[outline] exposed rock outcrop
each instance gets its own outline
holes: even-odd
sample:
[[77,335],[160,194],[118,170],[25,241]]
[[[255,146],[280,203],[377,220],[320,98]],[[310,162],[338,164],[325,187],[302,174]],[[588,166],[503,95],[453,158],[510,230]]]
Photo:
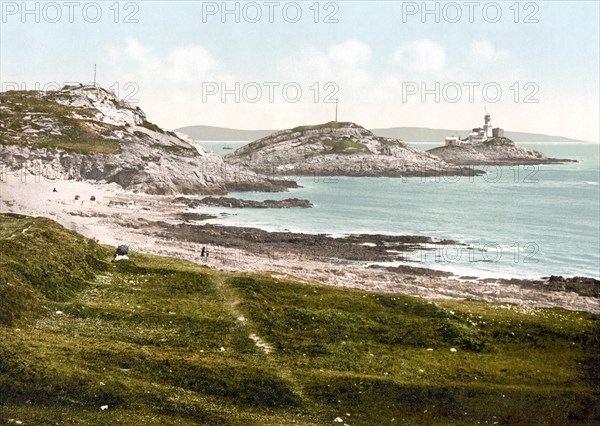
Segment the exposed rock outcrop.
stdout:
[[212,196],[199,199],[190,199],[183,197],[179,197],[172,201],[175,203],[180,203],[192,208],[203,206],[215,206],[233,208],[309,208],[313,207],[312,203],[308,200],[293,198],[281,200],[266,200],[262,201],[248,200],[226,197],[213,197]]
[[451,165],[430,154],[420,151],[397,139],[378,137],[368,130],[354,123],[332,122],[315,126],[304,126],[278,132],[242,147],[224,158],[227,163],[251,169],[257,172],[269,175],[306,176],[340,176],[397,177],[447,175],[465,175],[480,174],[475,170]]
[[563,159],[549,158],[540,152],[522,147],[516,146],[512,140],[502,137],[494,138],[482,143],[474,144],[467,144],[455,146],[444,146],[435,148],[428,151],[431,154],[439,158],[448,163],[458,165],[496,165],[500,166],[523,165],[546,164],[572,162],[575,160]]
[[[396,261],[403,258],[405,253],[410,253],[419,250],[435,250],[435,247],[457,244],[450,240],[435,240],[429,237],[417,236],[393,236],[377,234],[367,234],[349,235],[341,238],[320,234],[309,234],[286,232],[270,232],[255,228],[251,228],[187,223],[185,224],[163,224],[157,228],[157,236],[176,239],[178,241],[184,241],[202,243],[217,241],[221,247],[231,247],[271,255],[278,252],[290,254],[302,260],[325,260],[379,262],[387,262]],[[151,227],[150,221],[146,226]]]
[[600,298],[600,280],[588,277],[581,277],[579,276],[568,278],[561,276],[550,276],[545,284],[548,289],[555,291],[575,292],[578,294],[591,297]]
[[79,179],[118,184],[125,189],[153,194],[211,194],[250,190],[277,191],[296,186],[294,182],[270,179],[249,170],[224,163],[221,157],[207,152],[198,144],[185,135],[164,130],[148,121],[142,110],[120,101],[109,91],[95,86],[67,86],[61,90],[53,92],[25,91],[8,91],[0,94],[0,161],[8,173],[32,173],[47,179]]

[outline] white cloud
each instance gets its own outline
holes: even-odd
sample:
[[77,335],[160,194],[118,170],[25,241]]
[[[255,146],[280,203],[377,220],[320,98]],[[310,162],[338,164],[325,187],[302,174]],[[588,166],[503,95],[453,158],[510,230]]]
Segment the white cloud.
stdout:
[[[313,46],[309,46],[282,59],[277,68],[281,77],[281,82],[292,81],[301,85],[306,95],[304,99],[305,103],[297,105],[297,109],[303,108],[302,113],[313,111],[316,116],[322,116],[320,110],[328,110],[331,105],[325,102],[338,97],[346,112],[360,109],[366,102],[365,98],[372,90],[376,83],[373,79],[373,74],[370,69],[371,49],[367,44],[356,40],[348,40],[341,43],[331,45],[322,49]],[[315,86],[319,88],[319,94],[314,90]]]
[[169,53],[166,63],[170,72],[170,78],[178,82],[188,82],[196,80],[200,76],[211,75],[219,66],[217,62],[210,52],[203,48],[198,46],[190,46],[176,49]]
[[143,61],[147,59],[148,53],[144,47],[137,39],[133,38],[128,38],[126,41],[125,53],[131,58],[138,61]]
[[446,53],[444,47],[437,43],[427,39],[406,42],[399,46],[393,54],[393,58],[396,63],[404,68],[414,71],[425,72],[440,71],[446,66]]
[[132,78],[141,84],[146,83],[158,84],[158,82],[169,81],[175,88],[182,85],[204,81],[214,81],[215,78],[231,77],[223,74],[222,67],[212,54],[201,46],[189,46],[173,49],[164,56],[159,55],[146,48],[140,41],[134,38],[127,38],[123,48],[111,46],[108,50],[108,55],[114,65],[119,67]]
[[[122,46],[112,46],[108,48],[108,57],[111,63],[111,70],[114,80],[118,84],[111,83],[110,87],[118,89],[120,97],[136,102],[147,114],[149,119],[160,125],[171,128],[187,124],[208,123],[217,122],[220,116],[226,115],[228,108],[232,109],[230,104],[224,103],[218,95],[212,96],[213,103],[202,102],[204,83],[219,85],[223,82],[232,88],[235,79],[209,50],[199,45],[191,45],[174,48],[162,55],[148,48],[136,38],[127,38]],[[126,96],[134,92],[131,83],[135,85],[135,94],[128,98]]]
[[364,84],[368,79],[367,69],[370,61],[371,53],[370,47],[364,43],[354,40],[349,40],[342,43],[331,45],[326,51],[310,46],[303,49],[297,53],[289,56],[281,61],[278,68],[282,75],[295,81],[317,81],[324,82],[329,81],[351,83],[355,85]]
[[354,40],[350,40],[343,43],[331,46],[328,51],[328,57],[337,64],[352,66],[362,66],[367,65],[370,59],[371,51],[369,46],[361,42]]
[[[540,117],[554,117],[546,111],[559,110],[562,104],[586,117],[585,111],[597,111],[597,87],[586,100],[579,96],[580,105],[572,105],[564,100],[548,99],[546,90],[540,89],[538,105],[514,101],[511,86],[515,81],[527,81],[519,67],[511,63],[510,53],[486,41],[475,41],[466,51],[453,54],[460,59],[447,64],[445,47],[437,42],[426,40],[410,41],[401,45],[391,56],[398,65],[392,71],[382,71],[372,60],[371,47],[356,39],[326,46],[309,46],[289,53],[270,68],[266,81],[280,83],[274,90],[274,102],[269,102],[263,80],[251,79],[263,87],[263,96],[259,102],[236,101],[229,94],[224,101],[221,92],[202,101],[202,82],[225,83],[230,90],[236,81],[243,86],[250,81],[248,76],[234,73],[218,60],[218,56],[201,45],[192,45],[174,48],[161,55],[136,39],[126,39],[122,45],[108,48],[107,55],[112,65],[110,71],[122,89],[125,82],[135,82],[139,87],[136,97],[150,120],[169,128],[198,124],[252,129],[261,128],[284,128],[333,120],[335,105],[325,101],[325,97],[339,98],[339,120],[356,122],[367,127],[415,126],[458,129],[471,127],[480,124],[483,105],[482,86],[488,82],[496,82],[504,92],[499,103],[487,103],[496,123],[508,130],[574,134],[573,130],[567,132],[560,130],[567,122],[572,129],[585,128],[570,115],[540,121]],[[421,96],[425,91],[433,89],[436,82],[440,84],[442,92],[449,81],[462,87],[462,95],[457,103],[448,101],[443,94],[438,103],[433,95]],[[301,100],[296,103],[283,100],[282,86],[290,82],[298,84],[303,92]],[[474,102],[469,101],[468,90],[463,82],[480,82],[474,90]],[[412,83],[419,92],[406,97],[406,83]],[[340,90],[334,93],[324,85],[334,82]]]
[[515,63],[509,50],[499,47],[495,43],[484,40],[477,40],[470,43],[463,53],[462,58],[458,63],[459,78],[468,79],[480,82],[484,84],[491,81],[496,82],[507,88],[517,82],[523,84],[528,81],[535,81],[523,62]]
[[508,51],[496,48],[494,44],[488,41],[476,41],[471,43],[469,51],[470,53],[470,57],[475,60],[481,60],[489,62],[495,62],[506,61],[510,59],[510,55]]

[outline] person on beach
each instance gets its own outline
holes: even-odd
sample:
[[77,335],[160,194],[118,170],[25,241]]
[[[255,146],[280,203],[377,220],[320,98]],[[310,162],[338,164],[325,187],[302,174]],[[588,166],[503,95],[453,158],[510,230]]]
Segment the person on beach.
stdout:
[[201,257],[205,257],[206,250],[204,246],[203,246],[201,250],[201,254],[200,255]]
[[128,259],[128,251],[129,247],[126,245],[121,245],[117,246],[113,259],[113,262],[123,259]]

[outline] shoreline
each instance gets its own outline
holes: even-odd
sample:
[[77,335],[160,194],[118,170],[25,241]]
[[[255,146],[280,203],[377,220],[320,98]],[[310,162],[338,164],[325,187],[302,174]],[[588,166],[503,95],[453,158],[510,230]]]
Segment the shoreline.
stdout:
[[[594,279],[582,278],[585,282],[558,281],[519,279],[489,279],[467,276],[455,276],[447,272],[421,267],[417,264],[397,267],[369,266],[367,262],[392,257],[386,250],[393,244],[392,250],[407,253],[422,248],[422,244],[456,244],[451,240],[436,241],[426,236],[357,235],[342,238],[323,235],[299,234],[288,232],[268,232],[254,228],[232,227],[204,224],[182,218],[182,205],[172,203],[173,197],[128,192],[114,184],[62,181],[49,182],[43,180],[36,182],[33,175],[24,180],[11,179],[0,183],[0,213],[13,213],[48,217],[85,236],[109,245],[128,244],[131,250],[185,259],[224,271],[269,273],[274,276],[294,278],[301,281],[380,292],[397,293],[432,299],[474,299],[488,302],[507,303],[539,307],[554,307],[600,313],[600,299]],[[209,257],[200,257],[202,247],[208,247]],[[95,201],[89,200],[93,194]]]
[[[384,237],[391,239],[404,238],[421,238],[420,246],[415,250],[402,250],[407,254],[400,257],[389,256],[387,260],[359,259],[365,262],[364,266],[385,268],[394,267],[409,267],[413,266],[453,276],[459,280],[464,278],[481,280],[526,280],[541,281],[546,280],[553,275],[562,276],[566,278],[588,278],[600,281],[600,275],[588,274],[581,272],[572,273],[539,271],[527,274],[499,269],[489,270],[473,267],[472,264],[496,264],[494,260],[487,261],[481,258],[480,251],[484,248],[485,244],[481,242],[469,242],[463,239],[456,240],[448,238],[447,234],[437,235],[411,235],[400,232],[391,232],[383,234],[380,230],[359,229],[355,231],[323,233],[315,231],[311,232],[301,227],[282,227],[272,224],[268,225],[260,224],[248,224],[243,221],[236,221],[233,217],[243,214],[235,212],[216,211],[203,209],[193,209],[179,214],[178,217],[188,225],[195,223],[199,226],[211,226],[225,230],[233,229],[246,230],[252,230],[260,233],[281,234],[289,234],[293,236],[310,237],[327,237],[336,240],[341,240],[348,238],[378,239]],[[461,256],[471,252],[477,252],[479,260],[472,260],[465,263],[446,261],[430,260],[445,252],[448,246],[458,250],[464,250]],[[498,247],[502,255],[508,254],[515,255],[508,246],[503,245]]]

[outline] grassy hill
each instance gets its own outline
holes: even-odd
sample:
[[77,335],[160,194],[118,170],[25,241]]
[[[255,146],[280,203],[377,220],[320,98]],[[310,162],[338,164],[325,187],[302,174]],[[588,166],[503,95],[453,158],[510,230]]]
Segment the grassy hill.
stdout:
[[[113,138],[109,138],[96,131],[82,118],[73,118],[74,109],[54,102],[49,95],[44,98],[40,96],[39,92],[27,91],[0,92],[0,105],[2,109],[2,117],[0,121],[0,145],[15,145],[39,148],[53,148],[71,152],[86,154],[117,154],[121,152],[121,145],[119,141]],[[77,111],[89,119],[94,116],[91,110],[82,108]],[[39,122],[45,123],[46,127],[41,127]],[[23,131],[31,131],[35,133],[27,133]],[[31,118],[36,118],[37,122]]]
[[112,248],[96,244],[46,219],[0,214],[0,423],[97,425],[102,424],[212,424],[217,425],[334,424],[364,425],[399,424],[588,424],[600,421],[598,398],[600,350],[599,316],[585,313],[468,301],[431,301],[410,297],[304,284],[266,274],[222,273],[185,261],[133,253],[130,260],[111,263]]

